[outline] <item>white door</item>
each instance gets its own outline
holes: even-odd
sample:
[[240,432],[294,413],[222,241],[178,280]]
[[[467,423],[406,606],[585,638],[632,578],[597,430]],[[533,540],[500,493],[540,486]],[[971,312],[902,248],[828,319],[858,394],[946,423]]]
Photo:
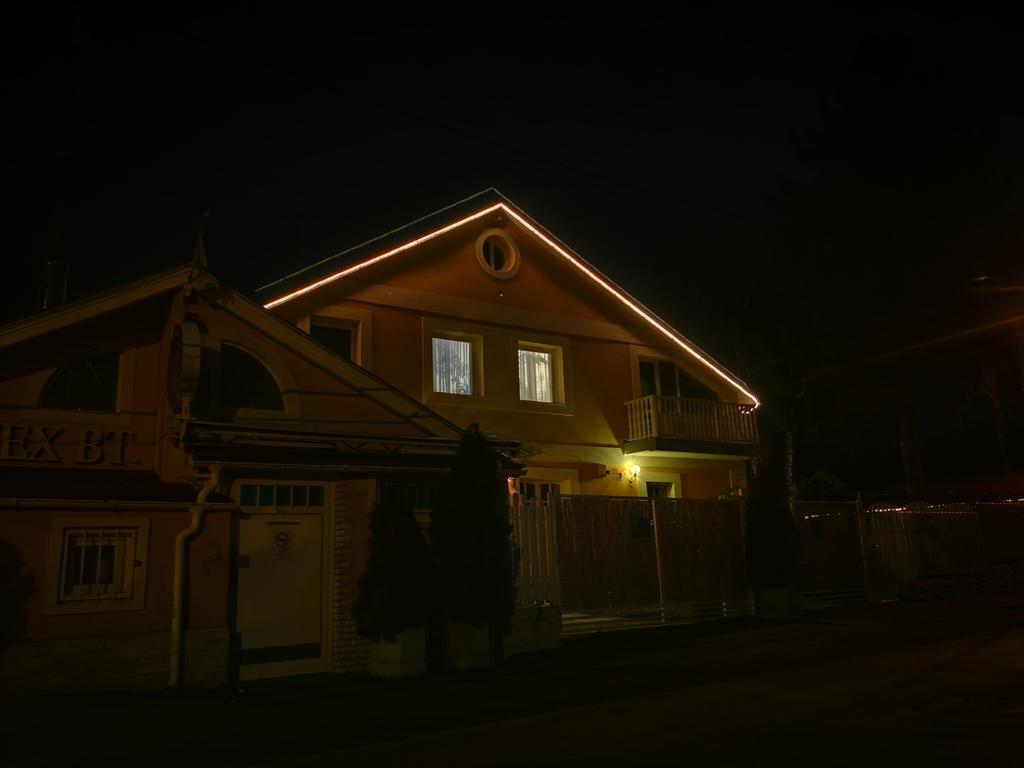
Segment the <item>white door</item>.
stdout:
[[243,680],[326,671],[326,657],[322,635],[323,596],[322,545],[322,514],[254,514],[240,523],[237,623],[241,639],[240,676]]

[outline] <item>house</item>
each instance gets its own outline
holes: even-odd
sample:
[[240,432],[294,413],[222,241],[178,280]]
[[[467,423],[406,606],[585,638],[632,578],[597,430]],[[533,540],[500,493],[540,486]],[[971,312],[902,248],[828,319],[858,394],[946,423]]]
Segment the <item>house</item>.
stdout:
[[756,397],[744,383],[493,188],[273,282],[257,291],[263,305],[338,353],[387,380],[457,425],[479,424],[487,432],[524,443],[526,474],[512,485],[526,497],[543,498],[555,487],[565,494],[703,498],[742,493],[757,440]]
[[226,685],[234,679],[365,668],[365,646],[356,636],[350,608],[367,555],[366,514],[377,497],[414,492],[449,471],[461,430],[451,422],[197,268],[187,265],[0,328],[0,536],[21,551],[36,588],[27,606],[27,636],[0,658],[0,692]]

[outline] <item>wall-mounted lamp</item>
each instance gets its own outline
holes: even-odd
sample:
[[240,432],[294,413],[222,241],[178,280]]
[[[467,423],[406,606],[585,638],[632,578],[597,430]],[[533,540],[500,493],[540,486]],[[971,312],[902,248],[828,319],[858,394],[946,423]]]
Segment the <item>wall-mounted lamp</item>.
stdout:
[[625,480],[630,487],[638,477],[641,471],[641,467],[638,464],[634,463],[624,468],[618,473],[618,478],[620,481]]

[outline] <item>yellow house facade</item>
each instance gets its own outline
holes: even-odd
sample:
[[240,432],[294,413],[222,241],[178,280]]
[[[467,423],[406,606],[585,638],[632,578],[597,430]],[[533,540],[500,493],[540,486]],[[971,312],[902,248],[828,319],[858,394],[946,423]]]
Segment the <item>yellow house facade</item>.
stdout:
[[232,681],[307,673],[365,670],[367,646],[357,635],[351,609],[368,556],[368,513],[377,499],[439,482],[450,470],[462,430],[421,403],[328,349],[200,269],[184,266],[0,327],[0,539],[16,548],[35,587],[27,602],[25,636],[0,656],[0,695],[59,690],[228,686]]
[[703,498],[743,494],[748,463],[757,445],[756,397],[747,385],[495,190],[489,190],[267,285],[257,292],[264,306],[462,427],[477,422],[486,433],[522,442],[527,474],[509,486],[528,497],[546,497],[553,485],[566,494]]

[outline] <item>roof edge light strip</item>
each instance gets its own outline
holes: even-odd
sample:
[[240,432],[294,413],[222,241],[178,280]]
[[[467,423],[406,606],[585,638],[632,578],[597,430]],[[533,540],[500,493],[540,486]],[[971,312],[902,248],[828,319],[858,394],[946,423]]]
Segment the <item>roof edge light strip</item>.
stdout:
[[502,204],[502,209],[522,226],[598,284],[674,343],[702,363],[713,372],[732,386],[753,400],[755,407],[760,407],[760,401],[755,395],[687,343],[667,326],[561,246],[517,213]]
[[264,304],[264,309],[271,309],[375,264],[433,239],[455,229],[500,209],[504,209],[503,205],[499,203],[484,209],[390,250],[329,275]]
[[266,303],[264,309],[271,309],[419,245],[496,211],[501,210],[516,220],[519,224],[596,283],[675,344],[733,387],[751,399],[756,407],[760,406],[760,400],[739,382],[731,377],[649,312],[516,212],[502,203],[497,203],[397,247],[327,276]]

